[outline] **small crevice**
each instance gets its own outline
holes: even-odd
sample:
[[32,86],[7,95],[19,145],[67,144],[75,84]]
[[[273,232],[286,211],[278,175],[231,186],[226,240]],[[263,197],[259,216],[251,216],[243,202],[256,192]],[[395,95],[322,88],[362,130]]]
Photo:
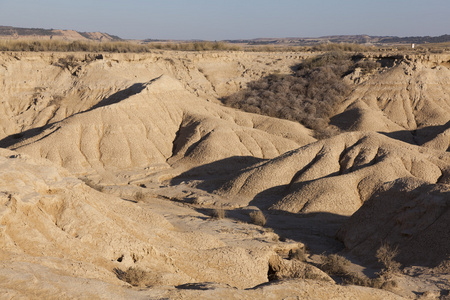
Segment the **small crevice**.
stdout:
[[342,175],[344,172],[345,167],[343,163],[343,160],[346,155],[348,152],[347,146],[345,144],[344,148],[339,157],[339,166],[340,166],[338,175]]
[[324,146],[322,146],[321,150],[316,154],[312,161],[303,167],[302,169],[295,173],[290,182],[287,186],[286,189],[289,190],[293,184],[297,181],[298,178],[309,169],[320,159],[322,151],[324,150]]
[[445,176],[446,175],[444,171],[442,170],[440,170],[441,174],[436,181],[436,185],[437,184],[441,183],[442,180]]

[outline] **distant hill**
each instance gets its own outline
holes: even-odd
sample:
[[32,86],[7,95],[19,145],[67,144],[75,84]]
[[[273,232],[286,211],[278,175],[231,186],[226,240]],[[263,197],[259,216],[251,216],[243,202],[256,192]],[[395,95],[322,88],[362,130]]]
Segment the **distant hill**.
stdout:
[[121,40],[121,38],[116,36],[105,33],[97,32],[79,32],[72,30],[47,29],[37,28],[23,28],[7,26],[0,26],[0,39],[54,39],[70,41],[81,40],[104,41],[112,41]]
[[447,35],[443,35],[434,37],[427,36],[423,37],[422,36],[410,37],[387,37],[380,40],[381,43],[415,43],[419,44],[430,43],[441,43],[450,42],[450,35],[445,34]]
[[[402,37],[388,36],[350,35],[332,35],[334,36],[311,37],[264,38],[224,40],[224,42],[239,44],[256,45],[277,45],[300,46],[308,46],[327,43],[346,43],[387,45],[390,44],[412,44],[441,43],[450,42],[450,35],[444,35],[432,37],[428,36]],[[120,37],[106,33],[96,32],[80,32],[73,30],[47,29],[39,28],[23,28],[8,26],[0,26],[0,39],[35,39],[44,40],[53,39],[69,41],[83,40],[86,41],[116,41],[123,40]],[[181,40],[153,39],[143,39],[141,43],[162,42],[184,42]],[[189,42],[197,42],[202,40],[192,40]]]
[[313,37],[303,38],[298,37],[282,38],[262,38],[243,40],[227,40],[227,42],[234,43],[242,43],[252,45],[281,45],[304,46],[326,43],[346,43],[369,44],[407,44],[414,43],[418,44],[431,43],[439,43],[450,42],[450,35],[443,35],[434,37],[428,36],[405,37],[385,36],[354,35],[353,35],[338,35],[334,36]]

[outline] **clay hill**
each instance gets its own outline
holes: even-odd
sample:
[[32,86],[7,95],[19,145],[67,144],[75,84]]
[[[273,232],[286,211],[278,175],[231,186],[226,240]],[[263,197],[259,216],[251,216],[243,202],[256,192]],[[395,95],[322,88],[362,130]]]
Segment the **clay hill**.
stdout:
[[100,42],[121,40],[116,36],[110,35],[106,33],[96,32],[80,32],[73,30],[50,29],[34,28],[23,28],[8,26],[0,26],[0,39],[15,40],[53,40],[76,41],[96,41]]
[[0,223],[0,290],[4,298],[195,299],[281,299],[295,297],[306,299],[447,299],[450,286],[450,215],[450,55],[365,54],[364,60],[376,62],[378,67],[367,73],[357,68],[343,78],[352,88],[330,119],[330,124],[338,129],[334,135],[320,138],[316,132],[296,122],[241,111],[224,105],[220,99],[246,88],[250,83],[272,74],[289,74],[297,64],[318,54],[313,53],[207,52],[186,52],[163,51],[144,54],[74,53],[29,53],[9,52],[0,54],[0,164]]

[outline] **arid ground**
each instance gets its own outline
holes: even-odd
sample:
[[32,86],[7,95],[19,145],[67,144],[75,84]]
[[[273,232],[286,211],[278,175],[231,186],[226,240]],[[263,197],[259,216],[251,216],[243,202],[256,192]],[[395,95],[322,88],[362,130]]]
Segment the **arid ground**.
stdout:
[[[0,299],[44,298],[54,299],[450,299],[450,54],[432,54],[366,53],[356,58],[372,68],[354,67],[337,78],[347,87],[322,120],[320,129],[309,118],[308,124],[254,113],[267,109],[255,99],[264,94],[264,82],[259,92],[246,90],[247,111],[224,105],[225,101],[266,78],[273,81],[291,75],[302,62],[314,60],[318,53],[257,52],[185,52],[155,51],[146,54],[19,52],[0,52]],[[306,77],[301,77],[311,99],[320,94],[322,84],[312,89]],[[283,82],[284,90],[270,90],[274,102],[285,90],[303,90]],[[312,105],[308,113],[322,116],[315,102],[305,99]],[[326,101],[328,93],[323,93],[321,101]]]

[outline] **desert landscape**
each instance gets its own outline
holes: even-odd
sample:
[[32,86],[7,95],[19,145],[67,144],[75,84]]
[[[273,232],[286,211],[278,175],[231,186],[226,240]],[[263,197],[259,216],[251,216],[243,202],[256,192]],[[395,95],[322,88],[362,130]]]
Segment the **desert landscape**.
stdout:
[[0,55],[0,162],[1,199],[0,216],[0,299],[7,299],[348,299],[450,299],[450,53],[383,51],[178,51],[153,49],[147,53],[2,51]]

